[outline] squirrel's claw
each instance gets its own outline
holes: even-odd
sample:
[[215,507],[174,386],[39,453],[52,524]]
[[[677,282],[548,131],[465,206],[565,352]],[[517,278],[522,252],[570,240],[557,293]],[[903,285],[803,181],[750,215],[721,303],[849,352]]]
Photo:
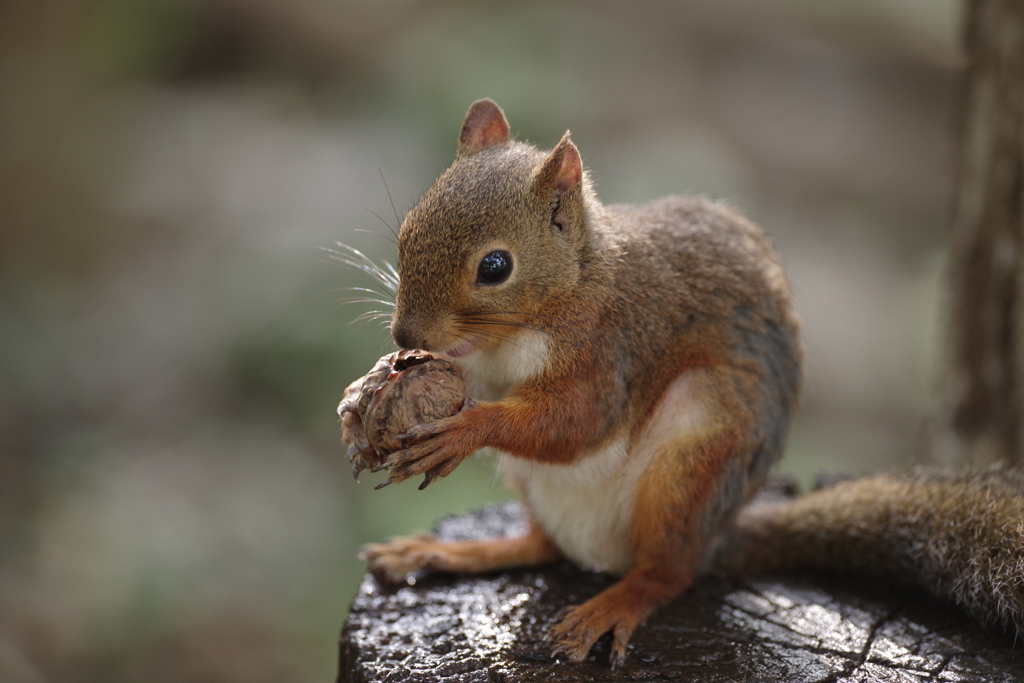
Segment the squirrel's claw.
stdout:
[[614,629],[613,636],[613,643],[610,658],[610,665],[613,670],[625,664],[626,659],[627,647],[632,633],[631,629],[627,630],[618,626]]
[[424,436],[429,436],[433,434],[428,430],[436,423],[430,423],[426,425],[418,425],[409,429],[410,430],[402,434],[398,435],[398,439],[403,442],[420,438]]
[[374,450],[368,446],[364,447],[357,443],[351,443],[347,450],[346,455],[352,466],[353,477],[358,480],[360,474],[363,470],[368,468],[372,471],[378,471],[377,467],[374,463],[378,460],[378,456]]
[[[556,642],[551,651],[551,658],[564,657],[572,662],[580,662],[585,659],[590,650],[590,646],[576,638],[571,637],[573,634],[569,633],[564,639]],[[549,640],[553,640],[557,637],[553,633],[549,636]]]
[[422,474],[427,477],[420,487],[421,490],[437,479],[445,477],[452,473],[469,454],[457,452],[453,446],[446,446],[438,447],[432,440],[391,454],[389,461],[391,480],[399,481]]
[[412,427],[406,432],[398,436],[398,439],[402,441],[416,441],[435,436],[444,431],[447,425],[447,418],[441,420]]
[[379,490],[397,481],[401,481],[403,479],[398,479],[394,476],[390,476],[386,481],[380,483],[374,487],[374,490]]

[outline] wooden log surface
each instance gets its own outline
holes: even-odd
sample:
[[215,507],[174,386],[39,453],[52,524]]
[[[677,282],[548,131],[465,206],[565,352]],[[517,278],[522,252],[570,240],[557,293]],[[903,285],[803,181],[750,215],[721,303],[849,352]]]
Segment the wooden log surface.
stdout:
[[[654,616],[634,634],[626,666],[613,671],[608,667],[609,640],[601,639],[585,662],[574,664],[551,659],[544,637],[563,607],[583,602],[615,581],[563,563],[543,568],[466,577],[439,575],[417,577],[413,585],[389,587],[365,575],[341,634],[339,683],[385,682],[480,683],[551,681],[691,681],[733,683],[744,681],[856,682],[976,681],[993,682],[1024,681],[1024,645],[976,623],[951,606],[937,603],[921,592],[870,582],[811,575],[759,576],[743,580],[709,577]],[[509,502],[440,521],[436,532],[451,540],[516,534],[525,527],[519,503]]]

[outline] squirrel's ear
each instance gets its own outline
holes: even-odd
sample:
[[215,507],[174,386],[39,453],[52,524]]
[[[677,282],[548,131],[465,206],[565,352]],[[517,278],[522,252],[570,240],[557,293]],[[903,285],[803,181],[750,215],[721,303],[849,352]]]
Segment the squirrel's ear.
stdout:
[[570,192],[578,186],[582,178],[582,161],[578,150],[570,138],[570,132],[567,130],[560,142],[553,150],[536,176],[534,182],[534,191],[542,196],[552,193],[558,196],[562,196]]
[[464,119],[458,141],[457,152],[458,157],[468,156],[498,144],[506,142],[509,138],[509,125],[502,110],[496,103],[489,99],[481,99],[471,105]]

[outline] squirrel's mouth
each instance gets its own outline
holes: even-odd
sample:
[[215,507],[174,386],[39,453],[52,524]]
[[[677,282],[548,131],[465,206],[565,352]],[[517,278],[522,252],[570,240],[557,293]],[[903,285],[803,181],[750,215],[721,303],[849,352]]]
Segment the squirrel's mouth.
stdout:
[[444,352],[443,355],[453,358],[458,358],[466,355],[476,349],[476,337],[471,337],[454,348]]

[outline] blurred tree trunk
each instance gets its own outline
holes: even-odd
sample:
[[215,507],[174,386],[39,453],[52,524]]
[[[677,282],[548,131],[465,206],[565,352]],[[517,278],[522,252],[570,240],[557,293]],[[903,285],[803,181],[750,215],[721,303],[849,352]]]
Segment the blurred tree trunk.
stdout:
[[969,61],[964,92],[959,175],[954,216],[950,321],[951,361],[945,399],[947,410],[937,446],[940,460],[981,464],[1002,460],[1024,465],[1024,0],[969,0],[966,10],[966,48]]

